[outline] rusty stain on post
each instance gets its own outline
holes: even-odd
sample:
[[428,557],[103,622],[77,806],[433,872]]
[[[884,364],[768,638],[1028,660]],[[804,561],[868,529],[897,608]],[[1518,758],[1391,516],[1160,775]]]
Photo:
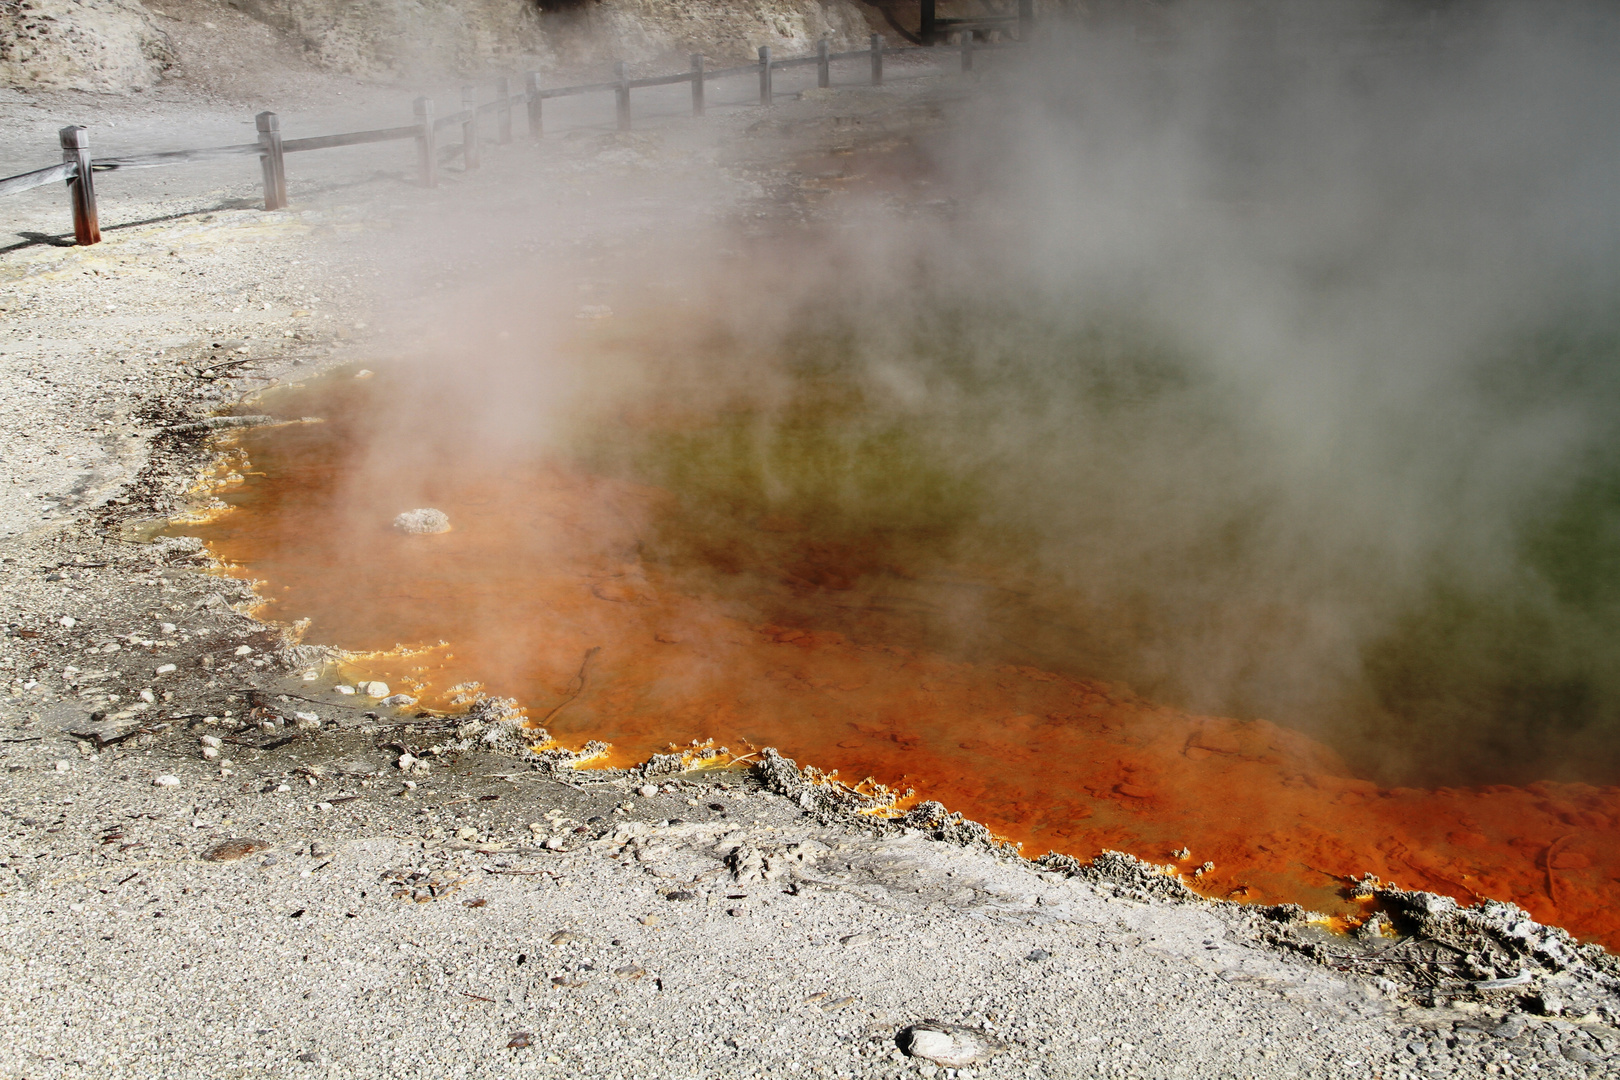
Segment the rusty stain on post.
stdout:
[[76,243],[84,247],[101,241],[93,180],[93,166],[88,144],[87,130],[80,125],[61,128],[59,135],[65,164],[74,168],[74,174],[67,181],[72,205]]

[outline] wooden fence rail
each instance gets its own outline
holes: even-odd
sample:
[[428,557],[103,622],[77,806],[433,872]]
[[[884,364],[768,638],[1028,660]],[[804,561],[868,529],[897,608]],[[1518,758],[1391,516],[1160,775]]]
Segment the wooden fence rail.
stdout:
[[[631,130],[631,90],[690,82],[692,116],[705,115],[707,83],[716,79],[758,74],[760,104],[772,104],[776,70],[816,64],[818,87],[831,86],[831,63],[868,59],[870,85],[883,83],[883,56],[921,50],[919,46],[886,46],[882,35],[873,34],[867,49],[832,53],[826,40],[820,41],[814,56],[775,59],[769,47],[760,47],[757,63],[718,69],[707,69],[702,54],[692,54],[688,72],[629,79],[624,62],[616,64],[614,81],[547,88],[541,87],[539,72],[527,72],[523,91],[513,94],[508,78],[497,80],[495,100],[480,103],[476,86],[462,88],[460,111],[439,117],[430,98],[418,98],[414,103],[414,123],[396,127],[283,140],[278,115],[267,111],[255,117],[258,141],[248,144],[92,159],[85,127],[69,126],[60,131],[63,162],[0,180],[0,197],[59,182],[67,182],[77,245],[99,243],[100,233],[93,177],[96,172],[162,167],[251,155],[260,158],[267,211],[288,206],[285,163],[286,154],[409,139],[416,140],[419,181],[426,187],[437,186],[439,164],[459,157],[466,171],[479,168],[480,120],[485,114],[494,113],[497,144],[512,140],[512,111],[520,106],[525,110],[530,137],[540,139],[544,129],[543,102],[548,99],[613,91],[617,128]],[[986,19],[961,28],[961,69],[971,71],[975,51],[1018,46],[1028,41],[1029,24],[1023,17],[1001,21],[1017,24],[1021,36],[1014,42],[975,41],[975,32]],[[438,132],[460,126],[460,144],[439,145]]]

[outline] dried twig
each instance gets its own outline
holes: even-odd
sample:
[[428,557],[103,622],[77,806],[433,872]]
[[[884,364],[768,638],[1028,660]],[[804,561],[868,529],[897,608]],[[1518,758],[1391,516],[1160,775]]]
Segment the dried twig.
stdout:
[[593,646],[586,652],[569,692],[562,701],[550,710],[542,719],[539,726],[544,727],[564,708],[580,696],[585,687],[591,662],[601,650],[601,646]]

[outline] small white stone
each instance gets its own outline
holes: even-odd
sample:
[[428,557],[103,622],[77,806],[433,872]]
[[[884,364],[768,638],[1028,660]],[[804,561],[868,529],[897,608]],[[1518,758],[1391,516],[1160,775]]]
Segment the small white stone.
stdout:
[[177,670],[177,666],[171,662],[160,666],[155,669],[155,673],[161,675],[171,673]]
[[244,644],[236,648],[233,655],[240,657],[250,655],[254,650],[249,646]]
[[175,632],[178,628],[175,624],[166,622],[159,625],[161,633],[170,634]]
[[204,760],[212,761],[218,759],[220,755],[220,751],[217,747],[211,746],[203,746],[201,749],[201,755]]
[[147,704],[155,703],[156,698],[154,692],[150,689],[143,689],[139,691],[139,699]]
[[76,620],[70,616],[63,616],[59,621],[61,626],[70,629],[76,625]]
[[401,708],[412,706],[417,703],[417,699],[409,695],[401,693],[388,696],[383,699],[378,703],[385,706]]
[[413,766],[417,764],[418,759],[413,755],[408,752],[401,755],[397,762],[397,767],[402,771],[409,771]]
[[652,797],[658,793],[658,789],[655,785],[649,784],[640,786],[636,790],[638,795],[645,797]]
[[318,714],[311,712],[295,712],[294,715],[297,728],[304,730],[311,730],[320,726],[320,718]]
[[166,788],[176,788],[180,786],[181,781],[174,775],[167,774],[156,777],[153,781],[154,786]]
[[316,681],[319,677],[319,672],[315,670],[308,670],[302,673],[302,677],[303,681],[310,682]]
[[370,697],[380,699],[389,696],[389,687],[387,683],[380,681],[369,681],[358,684],[359,692]]
[[59,773],[65,773],[71,771],[71,765],[69,761],[65,760],[58,760],[55,764],[55,771]]
[[354,687],[346,685],[338,685],[333,687],[333,690],[340,695],[354,695],[356,691]]
[[292,791],[289,785],[284,783],[279,785],[275,790],[279,793],[286,793]]
[[565,842],[561,836],[553,836],[547,839],[544,846],[549,850],[555,851],[562,850]]
[[442,511],[431,508],[418,508],[401,513],[394,519],[393,526],[398,531],[412,535],[426,535],[443,533],[449,531],[451,526],[448,516]]
[[219,737],[211,735],[200,736],[199,743],[204,746],[218,749],[222,745],[222,741]]

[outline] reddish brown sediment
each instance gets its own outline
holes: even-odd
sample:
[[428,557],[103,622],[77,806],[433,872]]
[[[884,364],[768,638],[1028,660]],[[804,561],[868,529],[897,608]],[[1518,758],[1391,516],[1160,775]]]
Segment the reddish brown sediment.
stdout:
[[[852,782],[867,777],[941,801],[1040,855],[1050,848],[1085,858],[1107,847],[1178,867],[1206,895],[1256,902],[1291,902],[1349,917],[1362,911],[1343,891],[1347,876],[1366,874],[1468,901],[1506,899],[1589,940],[1620,947],[1620,788],[1558,783],[1429,790],[1386,788],[1354,776],[1329,747],[1275,723],[1196,715],[1144,701],[1104,683],[828,628],[815,620],[764,622],[755,607],[697,586],[701,579],[640,558],[640,537],[679,510],[668,492],[587,474],[553,460],[515,461],[484,470],[449,455],[424,455],[403,478],[366,457],[375,450],[329,410],[329,423],[242,434],[254,471],[221,496],[237,508],[197,528],[220,557],[261,582],[267,617],[287,622],[309,618],[309,638],[354,650],[388,651],[398,644],[448,643],[417,655],[379,657],[366,670],[397,685],[421,685],[430,701],[443,703],[454,685],[477,680],[492,694],[515,697],[564,744],[604,739],[622,764],[697,738],[733,747],[770,745]],[[788,600],[825,599],[844,613],[844,630],[881,607],[880,574],[865,564],[814,560],[778,565],[774,585]],[[388,527],[396,514],[419,505],[445,510],[454,528],[440,535],[407,536]],[[755,521],[765,534],[792,533],[794,521]],[[816,612],[816,604],[782,602],[773,610]]]

